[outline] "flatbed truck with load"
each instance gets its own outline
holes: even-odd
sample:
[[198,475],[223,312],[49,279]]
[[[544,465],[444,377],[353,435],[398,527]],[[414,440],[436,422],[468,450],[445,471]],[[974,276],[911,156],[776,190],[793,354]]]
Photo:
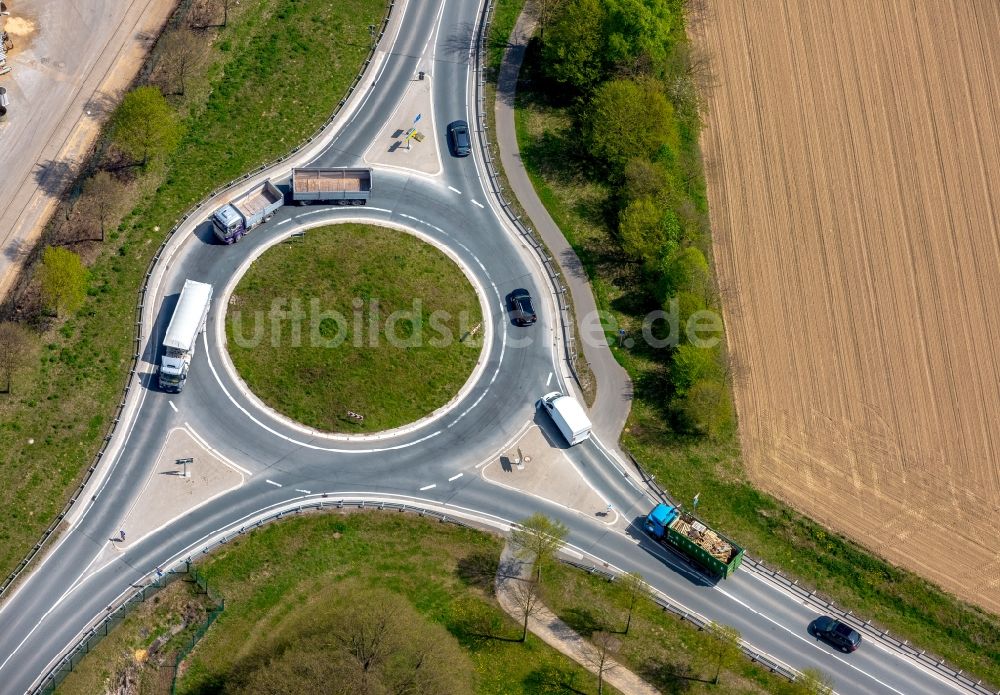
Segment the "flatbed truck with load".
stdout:
[[721,534],[711,529],[703,522],[692,515],[668,504],[659,503],[647,516],[644,526],[648,534],[663,544],[675,549],[695,562],[712,575],[723,579],[728,578],[741,564],[744,553],[743,549]]
[[296,168],[292,170],[291,199],[298,204],[311,203],[333,203],[341,205],[365,205],[370,197],[372,184],[372,170],[363,168]]
[[265,180],[247,192],[224,205],[213,214],[212,219],[215,235],[221,241],[227,244],[238,242],[242,237],[254,228],[270,219],[284,204],[284,197],[280,190],[269,180]]
[[192,358],[195,351],[198,335],[205,330],[213,292],[212,285],[187,279],[183,287],[166,332],[163,343],[163,353],[159,370],[159,385],[162,390],[179,393],[185,385]]

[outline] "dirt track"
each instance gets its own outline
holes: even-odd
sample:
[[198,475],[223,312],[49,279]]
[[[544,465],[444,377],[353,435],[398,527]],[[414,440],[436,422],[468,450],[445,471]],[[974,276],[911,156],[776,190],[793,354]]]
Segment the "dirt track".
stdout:
[[1000,5],[993,0],[848,0],[831,4],[789,0],[709,0],[710,12],[695,27],[696,39],[711,51],[716,79],[704,142],[718,269],[734,363],[741,436],[748,470],[757,483],[822,522],[853,537],[895,562],[994,612],[1000,613],[1000,44]]

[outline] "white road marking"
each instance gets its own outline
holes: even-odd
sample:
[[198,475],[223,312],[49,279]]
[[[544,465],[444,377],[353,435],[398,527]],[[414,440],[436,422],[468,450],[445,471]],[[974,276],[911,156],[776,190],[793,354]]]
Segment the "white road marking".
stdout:
[[460,190],[449,185],[448,188],[449,189],[457,194],[461,195],[462,192]]
[[463,476],[463,473],[459,473],[449,478],[448,481],[450,482],[454,481]]
[[312,494],[311,491],[303,489],[295,489],[296,492],[307,494],[307,495]]
[[275,227],[277,226],[281,226],[288,223],[292,221],[291,218],[286,218],[288,219],[283,220],[275,225]]
[[432,484],[419,488],[420,491],[425,491],[436,487],[436,484]]
[[281,484],[276,482],[269,479],[266,479],[266,483],[270,484],[277,487],[283,487]]
[[178,410],[176,406],[174,405],[172,401],[168,401],[168,403],[175,413],[179,411]]
[[218,458],[225,464],[243,473],[248,476],[254,475],[250,470],[232,461],[224,456],[218,451],[210,446],[207,441],[192,428],[188,422],[184,423],[186,431],[206,449]]
[[546,382],[546,386],[547,388],[550,384],[553,376],[553,372],[550,371]]
[[481,208],[482,208],[486,207],[481,203],[474,199],[472,199],[471,202],[475,205]]

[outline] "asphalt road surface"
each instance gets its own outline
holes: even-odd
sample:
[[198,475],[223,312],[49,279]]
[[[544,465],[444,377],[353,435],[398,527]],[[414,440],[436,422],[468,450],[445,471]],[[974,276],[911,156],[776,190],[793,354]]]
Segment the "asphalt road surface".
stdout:
[[[156,293],[144,308],[143,356],[127,414],[118,430],[119,442],[70,527],[0,611],[0,694],[29,691],[82,632],[95,623],[128,587],[148,581],[152,572],[199,553],[212,538],[238,529],[261,511],[323,494],[415,501],[503,523],[541,512],[567,524],[572,552],[592,555],[619,569],[639,571],[652,585],[692,612],[736,627],[753,647],[795,669],[814,667],[834,676],[837,692],[911,695],[961,691],[959,687],[893,650],[868,641],[854,654],[844,655],[810,637],[805,628],[817,613],[746,567],[722,583],[709,582],[683,559],[648,539],[637,526],[655,501],[601,442],[593,438],[566,452],[585,478],[630,524],[627,529],[482,480],[475,465],[495,455],[530,420],[553,433],[548,417],[535,412],[534,400],[557,387],[566,390],[550,288],[535,260],[506,226],[481,182],[485,174],[477,147],[469,158],[452,158],[438,132],[443,172],[433,177],[377,168],[372,199],[367,207],[287,207],[235,246],[216,244],[204,214],[187,226],[173,253],[163,259],[150,281]],[[486,360],[473,385],[448,413],[395,436],[379,440],[318,437],[261,409],[228,368],[222,344],[226,290],[250,256],[296,229],[346,218],[403,225],[450,249],[484,290],[491,313],[485,335]],[[339,131],[308,153],[313,165],[360,166],[365,151],[419,68],[433,74],[433,104],[439,129],[458,117],[474,123],[472,46],[482,7],[468,0],[446,0],[441,3],[398,4],[379,56]],[[246,484],[192,511],[177,521],[131,542],[123,552],[101,559],[146,478],[170,429],[187,424],[219,454],[250,472]],[[177,395],[159,392],[154,385],[158,348],[172,304],[186,277],[214,284],[217,294],[184,391]],[[512,326],[501,299],[514,287],[527,287],[538,300],[539,323],[527,329]]]

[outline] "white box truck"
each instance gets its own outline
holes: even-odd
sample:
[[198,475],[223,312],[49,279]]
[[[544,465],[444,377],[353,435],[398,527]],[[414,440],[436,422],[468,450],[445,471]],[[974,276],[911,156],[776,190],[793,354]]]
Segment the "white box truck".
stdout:
[[592,425],[583,408],[576,399],[558,392],[552,392],[545,395],[538,401],[538,405],[545,409],[567,441],[571,446],[579,443],[589,438],[592,429]]
[[184,285],[166,332],[163,344],[163,354],[159,371],[159,385],[162,390],[179,393],[185,384],[192,357],[195,351],[198,334],[205,330],[213,292],[212,285],[187,279]]

